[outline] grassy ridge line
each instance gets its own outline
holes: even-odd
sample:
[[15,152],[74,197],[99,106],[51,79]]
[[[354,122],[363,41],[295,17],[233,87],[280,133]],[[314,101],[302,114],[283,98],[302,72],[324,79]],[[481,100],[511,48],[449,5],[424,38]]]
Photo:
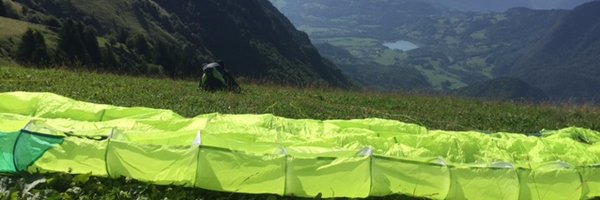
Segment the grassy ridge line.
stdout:
[[291,118],[332,119],[379,118],[391,119],[420,124],[432,129],[455,130],[479,130],[493,132],[533,133],[543,129],[557,129],[573,126],[600,130],[600,108],[586,105],[563,105],[559,106],[518,104],[502,102],[486,102],[450,97],[435,97],[423,95],[371,93],[309,88],[302,89],[271,85],[260,85],[249,83],[242,83],[243,93],[238,95],[223,92],[209,93],[197,90],[197,82],[154,78],[131,77],[108,74],[101,74],[82,71],[76,72],[57,69],[34,69],[2,66],[0,70],[0,92],[17,91],[51,92],[84,101],[122,106],[138,106],[169,109],[187,117],[191,117],[201,114],[215,112],[237,114],[255,114],[268,113]]

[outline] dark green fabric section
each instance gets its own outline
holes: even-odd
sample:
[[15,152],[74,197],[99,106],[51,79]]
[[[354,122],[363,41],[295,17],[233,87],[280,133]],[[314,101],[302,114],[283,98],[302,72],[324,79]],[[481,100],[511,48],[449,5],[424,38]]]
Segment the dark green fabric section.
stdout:
[[16,172],[14,163],[13,154],[13,150],[18,134],[18,132],[10,132],[6,133],[4,132],[0,132],[0,172],[5,172],[12,173]]
[[62,143],[64,139],[61,137],[39,134],[27,131],[21,131],[21,134],[17,138],[17,139],[13,154],[14,154],[14,160],[15,166],[17,171],[24,171],[38,159],[48,150],[53,147]]

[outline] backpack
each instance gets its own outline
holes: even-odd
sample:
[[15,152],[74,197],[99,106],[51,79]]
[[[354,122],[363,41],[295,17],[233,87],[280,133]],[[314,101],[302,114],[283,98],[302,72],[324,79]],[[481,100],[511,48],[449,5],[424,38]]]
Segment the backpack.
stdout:
[[203,66],[203,75],[199,87],[206,91],[214,92],[220,90],[226,90],[231,91],[236,93],[240,93],[241,89],[237,83],[229,73],[218,63],[211,63]]

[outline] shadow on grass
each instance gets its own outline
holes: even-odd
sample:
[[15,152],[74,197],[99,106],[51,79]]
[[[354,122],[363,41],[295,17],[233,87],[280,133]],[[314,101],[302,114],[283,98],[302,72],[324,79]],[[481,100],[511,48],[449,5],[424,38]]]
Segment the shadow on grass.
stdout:
[[[19,174],[0,174],[0,199],[28,199],[32,198],[39,199],[126,199],[201,199],[228,200],[232,199],[247,200],[262,200],[299,199],[322,199],[318,196],[313,198],[306,198],[283,196],[268,194],[254,194],[232,193],[212,191],[198,188],[194,188],[170,185],[155,185],[126,178],[115,179],[99,177],[95,177],[88,175],[75,175],[58,173],[50,174],[35,174],[21,173]],[[374,200],[379,199],[387,200],[398,199],[425,199],[399,195],[391,195],[384,197],[373,197],[365,198]]]

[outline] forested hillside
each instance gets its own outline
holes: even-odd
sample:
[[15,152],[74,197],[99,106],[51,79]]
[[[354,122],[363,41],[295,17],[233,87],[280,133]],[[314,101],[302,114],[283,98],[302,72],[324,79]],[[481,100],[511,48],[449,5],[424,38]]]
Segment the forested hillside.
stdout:
[[0,44],[3,59],[14,59],[22,64],[36,66],[58,66],[83,67],[104,71],[112,71],[133,74],[167,75],[173,77],[198,77],[202,63],[222,59],[232,73],[249,78],[296,85],[328,85],[348,88],[351,82],[330,62],[322,58],[305,34],[296,30],[292,24],[267,0],[247,0],[243,1],[231,0],[182,1],[150,0],[48,0],[44,1],[30,0],[18,0],[16,1],[2,1],[3,10],[0,14],[9,18],[0,18],[0,28],[8,31],[0,36]]

